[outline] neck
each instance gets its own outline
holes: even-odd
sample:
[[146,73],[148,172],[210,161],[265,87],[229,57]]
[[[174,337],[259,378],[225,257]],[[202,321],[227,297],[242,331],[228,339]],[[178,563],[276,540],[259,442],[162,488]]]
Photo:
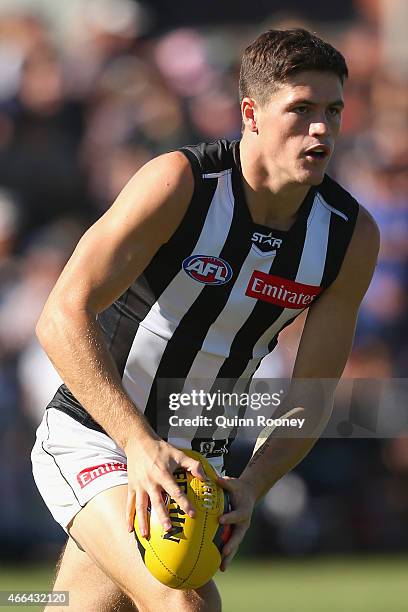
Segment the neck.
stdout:
[[249,210],[254,222],[282,230],[288,230],[294,222],[298,211],[307,194],[310,189],[310,185],[303,185],[296,183],[290,183],[282,177],[276,168],[268,166],[261,152],[252,146],[250,140],[246,139],[244,135],[240,143],[240,155],[244,189]]

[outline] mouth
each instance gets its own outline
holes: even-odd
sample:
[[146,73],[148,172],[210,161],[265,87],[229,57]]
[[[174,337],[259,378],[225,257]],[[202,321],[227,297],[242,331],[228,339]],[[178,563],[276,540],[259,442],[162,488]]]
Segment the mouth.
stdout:
[[314,163],[318,163],[327,162],[329,158],[330,154],[330,148],[326,145],[317,145],[305,151],[304,155],[306,159],[310,162]]

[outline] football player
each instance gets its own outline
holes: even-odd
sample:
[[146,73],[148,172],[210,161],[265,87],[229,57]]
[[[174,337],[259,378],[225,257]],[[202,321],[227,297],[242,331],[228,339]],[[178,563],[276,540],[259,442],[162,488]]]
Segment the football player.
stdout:
[[[379,232],[371,216],[339,185],[325,174],[339,132],[343,105],[343,85],[348,72],[344,58],[331,45],[303,29],[265,31],[244,52],[240,77],[242,136],[239,142],[200,143],[152,159],[131,179],[112,206],[84,235],[49,297],[37,327],[38,337],[64,382],[46,410],[32,455],[35,480],[51,512],[69,535],[54,587],[70,591],[70,610],[176,610],[180,612],[222,609],[214,581],[197,590],[172,590],[158,583],[148,572],[138,552],[133,531],[135,512],[142,532],[148,533],[148,501],[153,505],[166,531],[172,527],[161,495],[164,490],[191,516],[195,510],[172,478],[178,465],[203,478],[201,464],[182,453],[176,431],[162,437],[156,432],[160,415],[159,380],[201,378],[215,385],[218,378],[251,378],[262,360],[275,347],[280,330],[307,308],[308,313],[294,368],[293,379],[339,379],[350,353],[358,309],[372,277],[379,246]],[[239,478],[220,477],[219,483],[230,492],[233,509],[219,520],[233,526],[233,534],[223,551],[222,570],[230,563],[249,525],[255,503],[284,474],[293,468],[310,450],[317,437],[306,436],[287,439],[271,436],[257,451]],[[184,443],[201,450],[220,472],[229,442],[192,434]],[[311,407],[301,407],[307,422],[313,420]]]

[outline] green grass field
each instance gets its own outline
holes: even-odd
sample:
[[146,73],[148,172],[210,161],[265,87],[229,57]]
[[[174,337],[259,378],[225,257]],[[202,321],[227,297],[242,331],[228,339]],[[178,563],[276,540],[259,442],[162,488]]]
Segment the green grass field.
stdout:
[[[218,574],[217,583],[222,594],[224,603],[224,612],[402,612],[408,612],[408,557],[353,558],[341,557],[342,558],[307,559],[300,561],[284,561],[280,560],[236,562],[225,574]],[[0,590],[37,590],[48,589],[53,570],[49,567],[10,567],[0,566]],[[24,609],[20,606],[0,607],[0,611]],[[41,609],[34,606],[25,607],[32,612]]]

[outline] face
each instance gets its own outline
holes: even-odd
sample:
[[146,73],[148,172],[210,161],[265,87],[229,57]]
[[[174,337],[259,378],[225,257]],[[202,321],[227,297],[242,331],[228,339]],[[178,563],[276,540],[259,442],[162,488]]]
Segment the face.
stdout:
[[[242,105],[245,127],[256,136],[256,145],[260,160],[269,175],[276,177],[280,184],[318,185],[322,182],[327,165],[333,152],[334,146],[340,127],[343,104],[342,87],[340,79],[332,72],[306,71],[293,76],[275,92],[270,97],[269,101],[263,106],[257,105],[256,101],[246,98]],[[250,101],[249,106],[245,108],[245,100]]]

